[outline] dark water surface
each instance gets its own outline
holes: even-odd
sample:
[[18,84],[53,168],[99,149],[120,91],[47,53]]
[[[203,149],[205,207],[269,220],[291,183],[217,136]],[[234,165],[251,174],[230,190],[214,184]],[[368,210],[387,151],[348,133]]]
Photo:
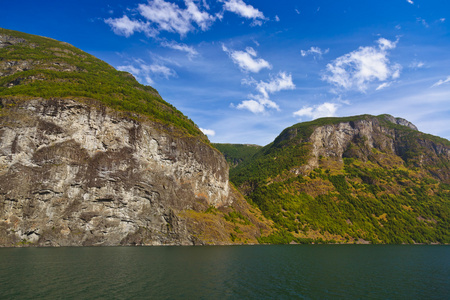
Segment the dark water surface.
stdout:
[[218,246],[196,247],[126,247],[34,248],[0,249],[0,299],[163,299],[315,299],[334,298],[351,299],[450,299],[450,246],[333,245],[287,245],[283,246]]

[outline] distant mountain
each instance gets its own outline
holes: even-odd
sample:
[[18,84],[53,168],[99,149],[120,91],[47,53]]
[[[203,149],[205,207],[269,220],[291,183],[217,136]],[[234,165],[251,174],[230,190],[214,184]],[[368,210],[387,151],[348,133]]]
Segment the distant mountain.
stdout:
[[229,184],[228,166],[223,156],[210,143],[195,124],[174,107],[162,99],[155,89],[139,84],[131,74],[116,70],[106,63],[64,42],[0,28],[0,246],[161,245],[257,243],[257,238],[272,231],[270,223]]
[[214,148],[215,147],[224,154],[225,158],[229,164],[232,169],[244,161],[248,160],[262,148],[262,146],[250,144],[225,144],[213,143]]
[[278,232],[267,238],[261,238],[262,242],[278,243],[301,242],[416,243],[450,243],[450,142],[442,138],[419,132],[415,126],[406,120],[388,115],[373,116],[363,115],[344,118],[324,118],[297,124],[284,130],[272,143],[260,149],[253,156],[248,156],[230,171],[230,179],[246,196],[248,200],[260,209],[266,217],[274,221]]

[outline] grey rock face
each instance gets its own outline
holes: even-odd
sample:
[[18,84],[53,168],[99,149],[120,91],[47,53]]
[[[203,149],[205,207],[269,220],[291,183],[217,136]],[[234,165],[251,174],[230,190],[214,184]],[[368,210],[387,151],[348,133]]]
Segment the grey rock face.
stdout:
[[408,127],[409,128],[418,131],[418,129],[414,124],[410,122],[405,119],[401,118],[396,118],[390,115],[384,115],[384,118],[394,124],[395,124]]
[[[407,137],[400,131],[383,125],[377,117],[335,124],[319,126],[315,128],[310,137],[305,140],[311,147],[310,158],[307,164],[296,168],[291,171],[297,174],[309,171],[319,167],[319,163],[320,157],[330,157],[342,163],[344,157],[351,157],[366,161],[371,155],[372,149],[376,149],[386,153],[391,153],[400,156],[406,161],[409,159],[409,151],[413,150],[419,153],[419,159],[415,158],[414,164],[420,167],[423,165],[440,165],[444,162],[450,160],[450,148],[427,139],[416,139],[416,145],[411,145]],[[396,118],[386,115],[385,118],[389,121],[395,124],[405,126],[417,131],[417,128],[410,122],[401,118]],[[439,179],[445,182],[449,181],[448,172],[439,172]],[[290,134],[295,136],[295,132]]]
[[150,245],[169,244],[193,244],[193,239],[184,222],[176,213],[188,209],[203,209],[209,206],[219,207],[232,204],[229,196],[228,167],[224,158],[218,151],[198,139],[169,133],[163,126],[147,121],[137,121],[99,105],[94,106],[67,99],[47,100],[36,99],[14,103],[2,99],[0,115],[0,245],[9,246],[31,243],[44,246],[146,244]]

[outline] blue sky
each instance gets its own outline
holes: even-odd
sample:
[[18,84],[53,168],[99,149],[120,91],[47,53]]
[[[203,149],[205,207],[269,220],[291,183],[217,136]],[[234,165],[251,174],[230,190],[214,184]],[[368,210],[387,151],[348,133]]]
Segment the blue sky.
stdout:
[[1,1],[0,27],[49,37],[67,42],[102,59],[118,69],[130,72],[142,83],[155,87],[166,101],[170,102],[195,122],[208,136],[212,142],[268,144],[285,128],[299,122],[326,116],[342,116],[386,113],[412,121],[421,131],[450,139],[450,0],[382,0],[378,1],[344,0],[340,1],[244,0],[187,0],[95,1],[75,0],[53,1]]

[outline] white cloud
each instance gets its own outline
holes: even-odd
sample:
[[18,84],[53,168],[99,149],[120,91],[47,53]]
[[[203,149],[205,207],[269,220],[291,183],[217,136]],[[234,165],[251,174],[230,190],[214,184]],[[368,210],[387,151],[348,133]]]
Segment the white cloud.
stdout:
[[200,28],[204,31],[208,29],[215,20],[215,18],[207,13],[208,12],[201,12],[195,3],[191,0],[185,0],[185,1],[187,7],[186,11],[189,16],[191,20],[195,21]]
[[149,21],[156,25],[158,31],[166,31],[179,33],[180,35],[184,35],[190,31],[194,29],[191,23],[190,15],[186,10],[180,9],[180,7],[174,3],[166,2],[163,0],[153,0],[155,1],[150,1],[146,4],[138,4],[138,10],[141,15]]
[[293,82],[292,83],[292,78],[291,74],[288,74],[284,72],[279,72],[277,76],[276,77],[272,77],[270,81],[268,82],[261,81],[257,84],[256,89],[266,98],[268,98],[269,94],[283,90],[290,90],[295,89],[295,86]]
[[405,0],[409,3],[412,4],[413,4],[415,3],[411,0]]
[[409,66],[411,68],[416,69],[421,68],[425,66],[425,63],[421,61],[414,60]]
[[146,31],[146,24],[140,21],[132,20],[130,20],[128,16],[124,15],[122,18],[118,18],[114,19],[110,18],[106,19],[105,22],[106,23],[111,26],[115,34],[120,35],[122,35],[128,37],[134,33],[135,32]]
[[262,12],[252,6],[245,3],[244,1],[240,0],[226,0],[221,2],[225,3],[224,4],[224,9],[231,12],[235,13],[245,18],[250,19],[265,19],[265,18]]
[[390,63],[388,57],[388,50],[392,50],[396,47],[397,41],[393,42],[381,37],[377,42],[379,47],[360,47],[359,49],[339,57],[327,65],[326,72],[322,77],[322,79],[336,86],[345,90],[357,90],[364,92],[368,88],[368,84],[377,81],[385,81],[389,79],[397,79],[400,75],[401,65],[394,63]]
[[175,71],[171,69],[166,66],[158,64],[153,64],[148,66],[146,65],[142,65],[141,67],[145,72],[150,73],[161,76],[165,77],[167,79],[170,77],[175,77],[176,75]]
[[295,12],[300,15],[301,12],[297,9],[295,9]]
[[274,102],[271,100],[267,98],[265,98],[259,95],[249,95],[250,97],[255,99],[245,100],[241,102],[241,103],[237,105],[236,109],[246,109],[250,111],[255,114],[261,114],[266,112],[266,108],[271,109],[279,110],[279,106]]
[[125,71],[131,73],[137,80],[150,85],[154,84],[152,77],[163,77],[169,80],[169,77],[176,77],[177,75],[175,71],[159,63],[155,63],[150,65],[139,59],[134,61],[134,64],[125,65],[116,67],[118,70]]
[[155,36],[161,31],[175,32],[183,36],[195,29],[194,23],[203,31],[207,30],[216,19],[216,18],[205,11],[201,11],[197,5],[193,0],[185,0],[186,9],[182,9],[178,5],[162,0],[150,0],[145,4],[139,4],[137,10],[146,21],[141,21],[131,20],[126,15],[121,18],[114,19],[110,18],[104,21],[111,26],[116,34],[123,35],[127,37],[136,32],[144,32],[149,36]]
[[393,83],[391,82],[387,82],[380,84],[376,89],[376,90],[380,90],[388,87]]
[[242,102],[236,107],[239,109],[246,109],[256,114],[265,113],[267,109],[274,109],[278,111],[280,110],[279,106],[275,102],[269,99],[269,95],[282,90],[288,90],[295,89],[295,85],[292,81],[292,75],[284,72],[280,72],[276,77],[272,77],[270,81],[266,82],[262,81],[258,82],[252,78],[248,79],[243,79],[242,82],[244,84],[251,85],[255,85],[257,90],[260,94],[255,95],[250,93],[249,98],[251,99]]
[[198,52],[192,47],[185,44],[174,42],[176,41],[171,41],[173,42],[165,42],[161,43],[161,46],[184,52],[186,52],[189,58],[193,58],[194,56],[198,55]]
[[443,23],[444,22],[446,21],[446,18],[440,18],[439,21]]
[[421,23],[424,27],[428,28],[429,26],[429,25],[426,21],[426,20],[420,17],[418,17],[416,18],[417,22]]
[[279,19],[278,15],[275,16],[275,21],[278,22],[280,21],[280,17]]
[[324,104],[309,107],[305,106],[301,109],[293,113],[294,116],[299,118],[304,117],[308,117],[314,119],[325,117],[331,117],[335,116],[335,114],[339,106],[338,104],[326,102]]
[[130,73],[137,77],[138,76],[140,75],[141,71],[140,69],[135,67],[131,65],[126,65],[124,66],[118,66],[117,69],[121,71],[125,71]]
[[382,51],[394,49],[395,48],[398,41],[398,40],[394,42],[392,41],[390,41],[384,38],[381,38],[377,41],[379,45],[379,47]]
[[137,80],[149,85],[153,85],[155,83],[154,82],[150,76],[149,70],[143,65],[136,67],[132,65],[126,65],[122,66],[118,66],[117,69],[119,70],[128,72],[132,74]]
[[210,8],[205,0],[184,0],[184,9],[175,3],[163,0],[148,0],[146,3],[138,4],[137,8],[130,11],[136,11],[139,13],[134,17],[141,20],[131,20],[126,14],[121,18],[111,18],[103,20],[110,26],[116,34],[128,37],[136,32],[143,32],[148,36],[155,37],[162,31],[164,31],[176,33],[183,37],[188,33],[200,29],[204,31],[209,29],[216,20],[222,20],[224,11],[230,11],[242,17],[253,20],[250,26],[260,26],[265,18],[263,13],[252,6],[247,4],[242,0],[218,0],[223,3],[223,10],[214,14],[207,13]]
[[207,2],[205,1],[207,0],[202,0],[202,4],[208,11],[210,8]]
[[432,87],[436,87],[444,84],[450,83],[450,76],[449,76],[444,80],[442,80],[442,79],[437,82],[436,83],[432,85]]
[[301,55],[304,57],[308,55],[312,55],[320,57],[324,54],[328,53],[329,51],[329,49],[327,49],[323,50],[318,47],[312,47],[308,50],[301,50]]
[[261,20],[257,20],[255,19],[250,25],[251,27],[262,26],[263,22]]
[[222,49],[228,54],[235,64],[237,64],[243,72],[249,72],[258,73],[262,69],[266,68],[271,69],[272,67],[269,62],[265,60],[260,58],[256,58],[257,52],[251,47],[247,47],[245,51],[236,51],[230,50],[224,45],[222,45]]
[[204,134],[211,137],[215,136],[215,134],[216,134],[214,130],[208,129],[199,128]]
[[251,100],[245,100],[236,107],[239,109],[246,109],[250,111],[255,114],[261,113],[265,112],[265,106],[261,103],[259,101]]

